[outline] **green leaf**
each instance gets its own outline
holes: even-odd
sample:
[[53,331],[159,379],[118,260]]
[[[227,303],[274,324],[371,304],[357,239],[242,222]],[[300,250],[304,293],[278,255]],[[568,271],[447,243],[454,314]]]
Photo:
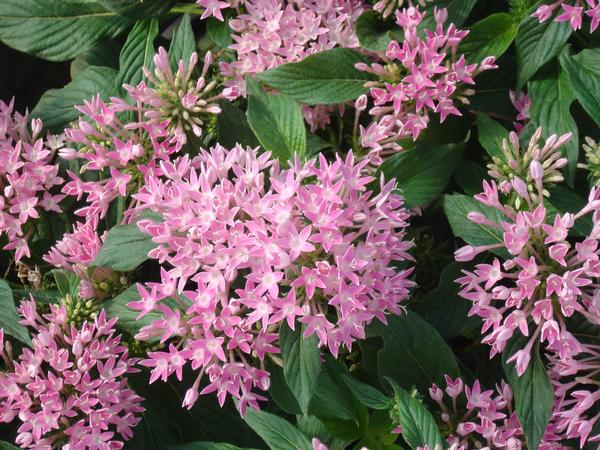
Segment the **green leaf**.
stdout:
[[464,40],[460,43],[458,54],[463,53],[469,63],[480,62],[487,56],[492,56],[499,57],[509,48],[517,33],[518,27],[514,17],[510,14],[504,13],[497,13],[491,15],[476,23],[469,29],[469,33]]
[[62,61],[71,59],[81,53],[94,47],[105,39],[115,37],[132,23],[127,19],[119,16],[96,3],[84,1],[44,0],[1,0],[0,5],[0,41],[13,48],[52,61]]
[[367,10],[360,15],[356,21],[355,27],[355,31],[361,46],[367,50],[376,51],[383,51],[387,49],[388,45],[393,38],[392,33],[393,30],[399,30],[399,27],[391,20],[383,20],[380,14],[371,10]]
[[[443,206],[454,235],[461,238],[470,245],[477,246],[497,244],[503,242],[502,229],[474,223],[466,217],[469,212],[479,212],[484,214],[487,218],[493,222],[499,223],[506,218],[495,208],[488,207],[481,204],[471,197],[464,195],[446,195],[443,202]],[[508,254],[505,250],[500,249],[494,252],[505,258]]]
[[408,208],[412,208],[430,203],[444,190],[457,164],[461,159],[464,147],[464,143],[455,144],[437,145],[419,143],[413,148],[396,154],[385,160],[380,169],[384,173],[386,180],[396,179],[397,187],[401,190]]
[[0,450],[19,450],[19,448],[9,443],[4,441],[0,441]]
[[369,62],[366,58],[353,50],[342,48],[336,48],[314,54],[297,63],[288,63],[258,74],[257,77],[271,86],[305,104],[309,105],[342,103],[355,99],[368,90],[363,85],[374,78],[370,73],[358,71],[354,66],[359,62]]
[[433,290],[429,292],[421,299],[416,304],[416,311],[435,328],[445,340],[456,338],[466,331],[476,328],[480,325],[480,321],[475,317],[468,317],[468,313],[471,307],[471,302],[457,295],[461,287],[454,281],[462,275],[461,269],[464,267],[458,263],[450,263],[441,273],[438,286]]
[[570,107],[575,98],[571,84],[565,73],[555,68],[528,83],[528,93],[532,102],[530,110],[531,121],[535,127],[542,127],[545,139],[552,134],[561,135],[568,132],[572,133],[571,139],[563,147],[563,151],[568,160],[568,165],[566,169],[566,178],[571,186],[574,182],[579,152],[579,144],[578,127],[570,112]]
[[222,100],[218,102],[221,109],[221,113],[217,115],[217,124],[218,142],[226,148],[231,148],[238,144],[245,146],[256,147],[260,144],[256,136],[250,127],[247,118],[243,112],[229,101]]
[[209,38],[215,43],[218,48],[223,49],[227,49],[233,42],[231,35],[231,29],[228,23],[227,18],[225,21],[221,21],[211,16],[207,21],[207,31]]
[[414,386],[422,392],[426,392],[432,383],[443,384],[445,374],[454,377],[459,376],[460,372],[455,358],[450,348],[436,330],[416,313],[410,311],[401,317],[395,316],[389,316],[387,326],[376,320],[370,327],[373,333],[383,339],[384,345],[378,354],[377,359],[378,373],[382,383],[385,378],[389,378],[408,390]]
[[295,331],[292,331],[285,323],[280,330],[280,341],[281,355],[284,363],[283,368],[284,375],[288,385],[297,399],[303,413],[307,413],[310,401],[314,393],[320,369],[320,352],[318,346],[318,339],[315,333],[308,338],[303,338],[304,325],[297,324]]
[[137,22],[129,34],[119,56],[120,65],[119,72],[117,76],[117,86],[120,90],[123,84],[134,86],[144,79],[143,71],[143,67],[150,69],[153,65],[153,58],[155,51],[153,44],[154,40],[158,34],[158,23],[156,19],[145,19]]
[[168,447],[171,450],[253,450],[239,447],[226,443],[204,442],[191,442],[183,444]]
[[70,69],[71,80],[75,78],[84,70],[88,67],[93,66],[107,67],[111,68],[118,69],[120,46],[113,40],[105,40],[100,44],[93,48],[85,52],[80,54],[71,62]]
[[502,354],[503,365],[505,373],[514,395],[516,413],[525,435],[527,443],[527,448],[538,448],[540,442],[552,415],[552,408],[554,397],[554,392],[537,346],[533,349],[533,353],[528,368],[522,376],[517,375],[514,362],[507,363],[508,359],[526,344],[528,338],[520,337],[511,339]]
[[286,420],[273,414],[262,411],[258,411],[251,409],[247,409],[244,418],[247,424],[264,440],[271,450],[303,450],[310,449],[312,446],[308,438]]
[[175,2],[174,0],[98,0],[99,3],[109,10],[126,17],[134,19],[158,17],[168,12],[171,7]]
[[31,345],[31,340],[26,327],[18,323],[20,319],[17,312],[14,301],[12,291],[8,283],[4,280],[0,280],[0,327],[4,330],[5,334],[9,335],[28,345]]
[[285,379],[282,367],[270,361],[266,361],[267,370],[270,374],[270,378],[269,395],[281,409],[290,414],[298,415],[302,415],[302,411],[294,394],[288,385]]
[[584,109],[596,123],[600,126],[600,64],[598,60],[600,56],[600,49],[586,49],[575,56],[571,55],[569,49],[566,47],[560,56],[560,64],[562,68],[568,75],[575,95]]
[[498,157],[502,159],[504,158],[502,150],[502,141],[509,138],[509,133],[506,128],[485,114],[481,113],[477,113],[477,122],[478,138],[479,142],[491,157]]
[[374,387],[360,381],[349,375],[341,375],[341,378],[346,385],[352,392],[355,397],[364,405],[372,409],[379,410],[385,410],[389,408],[390,403],[390,399]]
[[51,89],[44,93],[30,115],[42,119],[44,126],[53,131],[60,132],[72,121],[78,118],[80,114],[73,106],[82,104],[84,100],[88,100],[96,94],[100,94],[101,98],[106,99],[111,95],[116,94],[114,87],[114,81],[116,74],[116,70],[106,67],[89,66],[85,69],[72,81],[61,89]]
[[439,0],[428,3],[424,9],[426,14],[419,28],[421,30],[427,29],[433,31],[435,30],[436,26],[434,15],[434,8],[438,8],[442,7],[446,9],[448,14],[448,18],[447,23],[454,23],[458,28],[463,24],[470,14],[477,1],[478,0]]
[[246,112],[248,123],[264,149],[270,151],[284,163],[290,160],[295,153],[303,157],[306,153],[306,130],[302,114],[298,103],[292,98],[286,95],[265,94],[252,80],[248,79],[247,83],[249,91],[248,107]]
[[179,24],[174,31],[169,49],[169,61],[172,68],[176,70],[179,61],[182,60],[187,62],[192,54],[196,49],[196,43],[195,38],[191,24],[191,19],[189,14],[183,15]]
[[75,295],[78,293],[78,289],[80,282],[80,278],[72,272],[62,269],[55,269],[51,271],[57,287],[61,295],[64,297],[68,295]]
[[99,253],[90,266],[98,266],[110,268],[117,271],[131,271],[148,259],[148,253],[157,246],[148,234],[143,233],[138,227],[134,222],[133,224],[121,225],[115,226],[109,230],[108,235],[101,248]]
[[395,398],[397,417],[402,430],[402,437],[409,445],[413,449],[426,446],[430,449],[441,449],[446,448],[437,425],[431,413],[415,398],[399,386],[392,382],[392,386],[395,394]]
[[460,186],[465,194],[472,196],[481,192],[483,180],[488,177],[487,173],[483,166],[468,159],[463,159],[458,165],[454,172],[453,177],[454,181]]
[[558,55],[573,31],[568,22],[563,22],[559,23],[552,20],[540,23],[538,19],[527,14],[519,26],[515,42],[516,53],[518,66],[517,77],[517,85],[519,89],[546,63]]

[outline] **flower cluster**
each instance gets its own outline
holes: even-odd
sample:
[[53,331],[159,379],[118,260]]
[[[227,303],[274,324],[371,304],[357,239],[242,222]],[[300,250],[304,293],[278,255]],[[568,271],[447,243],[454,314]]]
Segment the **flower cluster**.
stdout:
[[538,7],[532,15],[540,20],[540,22],[545,22],[554,16],[557,11],[561,13],[553,19],[557,22],[569,22],[573,30],[581,30],[584,14],[591,19],[590,32],[594,32],[600,23],[600,1],[596,0],[566,0],[557,0],[548,4],[544,4]]
[[65,305],[50,305],[50,313],[41,316],[36,310],[35,300],[21,302],[20,313],[23,319],[21,323],[35,330],[31,349],[25,348],[17,361],[3,354],[8,371],[0,373],[0,422],[11,422],[17,417],[22,423],[17,431],[16,444],[22,447],[41,449],[60,448],[73,450],[90,448],[101,449],[119,449],[123,447],[123,441],[132,437],[132,428],[140,421],[140,414],[144,409],[140,404],[142,399],[127,387],[126,374],[136,371],[133,367],[136,361],[128,357],[127,350],[120,343],[120,337],[114,335],[115,319],[107,320],[103,310],[92,323],[85,323],[78,329],[68,325]]
[[358,47],[359,43],[354,31],[354,22],[363,11],[363,2],[359,0],[307,0],[288,2],[277,0],[248,0],[244,2],[246,12],[229,21],[235,43],[230,46],[238,55],[234,62],[222,62],[220,68],[223,75],[230,79],[228,85],[235,86],[240,95],[245,95],[246,89],[244,78],[288,62],[297,62],[309,55],[338,46],[350,48]]
[[365,337],[365,326],[375,318],[385,322],[385,313],[398,314],[412,284],[407,278],[411,270],[396,270],[392,264],[410,258],[406,251],[413,245],[403,239],[408,217],[402,197],[394,193],[394,182],[382,184],[376,196],[365,187],[374,178],[361,175],[367,161],[355,163],[351,153],[346,159],[327,162],[323,156],[305,164],[296,159],[289,169],[282,169],[267,153],[259,154],[257,149],[244,149],[238,146],[230,150],[217,146],[193,159],[184,156],[171,163],[161,163],[161,178],[148,173],[145,186],[135,196],[139,211],[149,209],[163,217],[161,224],[142,219],[137,223],[159,246],[149,254],[171,269],[161,271],[162,282],[138,287],[141,300],[129,304],[142,317],[153,310],[163,316],[141,329],[136,338],[142,340],[160,337],[161,342],[169,341],[169,352],[152,352],[142,364],[152,367],[151,381],[174,374],[181,380],[183,366],[187,364],[200,372],[195,384],[187,393],[184,404],[191,408],[197,397],[200,380],[205,372],[211,382],[201,393],[216,391],[220,402],[229,394],[239,399],[238,405],[243,414],[246,404],[255,407],[262,397],[251,392],[252,387],[267,389],[270,375],[263,369],[265,356],[279,352],[277,330],[284,321],[293,330],[298,320],[303,326],[305,338],[316,333],[320,344],[336,355],[342,345],[350,349],[354,340]]
[[369,111],[375,120],[367,127],[360,126],[361,145],[371,150],[369,157],[375,163],[381,163],[381,158],[386,152],[402,150],[397,140],[411,137],[414,141],[428,124],[430,112],[438,113],[442,122],[450,115],[461,115],[454,102],[468,103],[467,96],[472,92],[462,86],[474,84],[473,77],[485,70],[495,68],[493,57],[487,57],[479,64],[469,64],[463,55],[458,56],[457,49],[459,44],[469,32],[457,29],[454,23],[445,28],[447,13],[445,9],[435,11],[436,31],[425,30],[424,35],[418,31],[425,15],[417,7],[411,6],[396,12],[396,23],[403,29],[404,39],[402,43],[394,40],[390,42],[380,61],[369,66],[365,63],[357,63],[356,68],[374,74],[380,80],[367,83],[374,106]]
[[595,141],[589,137],[585,137],[585,142],[582,146],[585,152],[585,163],[579,163],[578,167],[585,169],[589,172],[588,177],[590,183],[597,186],[600,185],[600,145]]
[[134,111],[144,118],[146,123],[151,126],[159,126],[167,123],[167,129],[183,143],[187,143],[187,135],[191,133],[197,137],[202,135],[205,122],[222,111],[216,102],[222,98],[233,98],[237,96],[234,89],[228,87],[219,94],[212,93],[217,85],[215,81],[207,82],[206,76],[212,62],[212,55],[209,51],[205,55],[204,62],[200,76],[195,79],[194,72],[198,58],[197,52],[192,53],[187,64],[183,61],[179,61],[177,73],[173,74],[170,65],[169,56],[164,48],[160,47],[158,52],[154,57],[154,75],[144,66],[144,73],[149,82],[143,81],[136,86],[124,86],[136,105],[132,108],[124,102],[120,104],[121,109]]
[[[513,407],[513,394],[509,385],[502,380],[495,390],[482,390],[479,380],[475,381],[472,387],[466,386],[460,378],[453,379],[445,376],[446,387],[442,389],[435,384],[429,389],[430,397],[437,403],[440,408],[441,427],[452,450],[467,450],[473,448],[500,449],[520,449],[526,447],[524,434]],[[556,433],[556,425],[552,422],[547,428],[538,449],[543,450],[556,450],[566,448],[555,442],[560,438]]]
[[62,146],[62,136],[49,136],[45,139],[41,138],[42,122],[38,119],[31,120],[31,131],[29,128],[28,117],[13,112],[13,100],[8,105],[0,100],[0,236],[6,235],[9,241],[3,248],[7,250],[14,250],[16,261],[21,260],[25,256],[31,256],[27,241],[34,230],[28,220],[38,218],[41,210],[47,211],[62,212],[58,204],[64,196],[59,194],[53,195],[50,190],[64,181],[58,175],[58,166],[52,163],[56,150]]
[[[580,351],[580,342],[567,330],[566,319],[577,313],[583,318],[597,324],[599,319],[597,278],[600,274],[600,260],[598,246],[600,231],[600,189],[593,188],[586,204],[578,212],[549,214],[544,204],[544,175],[550,166],[542,162],[545,150],[556,153],[558,144],[568,138],[551,136],[540,152],[533,152],[535,158],[529,162],[529,170],[536,194],[532,195],[523,179],[515,175],[510,182],[510,190],[520,198],[520,210],[502,201],[502,191],[495,181],[484,181],[484,192],[474,197],[482,206],[497,210],[499,224],[480,212],[472,212],[467,216],[473,222],[490,228],[491,232],[501,237],[501,242],[480,247],[466,246],[456,251],[456,260],[467,261],[485,250],[503,251],[508,257],[502,264],[497,257],[490,263],[477,264],[474,271],[463,271],[465,276],[457,280],[462,288],[459,295],[473,302],[470,313],[483,317],[483,332],[489,332],[482,341],[492,346],[491,355],[502,352],[510,338],[516,332],[527,338],[527,343],[508,360],[516,362],[518,374],[522,374],[528,366],[533,345],[538,341],[545,343],[547,350],[565,362]],[[572,235],[581,234],[575,228],[577,220],[593,212],[593,228],[575,241]]]

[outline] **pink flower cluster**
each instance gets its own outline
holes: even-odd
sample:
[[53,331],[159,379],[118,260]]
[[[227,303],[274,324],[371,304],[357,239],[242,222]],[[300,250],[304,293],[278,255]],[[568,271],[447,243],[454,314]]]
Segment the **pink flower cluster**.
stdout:
[[547,21],[558,11],[560,14],[555,17],[555,22],[569,22],[573,30],[581,30],[584,14],[591,19],[590,32],[594,32],[600,23],[600,1],[596,0],[566,0],[557,0],[551,3],[540,5],[532,15],[539,19],[540,23]]
[[141,300],[129,304],[142,317],[152,311],[161,313],[162,318],[141,329],[135,339],[148,340],[159,337],[161,342],[170,341],[168,352],[152,352],[142,364],[152,367],[151,382],[175,374],[181,380],[184,364],[200,372],[194,385],[187,393],[184,404],[190,408],[197,399],[200,380],[206,372],[210,382],[200,393],[216,392],[221,405],[228,394],[239,399],[238,405],[242,414],[247,405],[257,408],[262,396],[252,393],[253,386],[265,391],[269,384],[269,375],[263,368],[266,355],[279,353],[277,328],[285,321],[294,330],[296,320],[303,324],[305,337],[317,334],[319,342],[337,356],[340,346],[350,349],[354,340],[365,338],[365,326],[375,318],[384,322],[386,313],[398,314],[412,284],[408,277],[412,270],[397,271],[391,264],[411,258],[406,252],[413,244],[404,240],[408,216],[402,197],[394,193],[394,182],[382,183],[378,195],[368,191],[365,186],[374,179],[362,174],[366,161],[355,163],[352,155],[328,163],[323,156],[305,164],[296,159],[289,169],[284,169],[268,154],[238,146],[230,150],[217,146],[192,159],[185,155],[171,163],[161,162],[161,177],[148,173],[144,187],[134,196],[138,203],[138,211],[148,209],[163,216],[162,224],[142,219],[137,224],[159,245],[149,255],[170,269],[163,269],[161,282],[138,287]]
[[[509,385],[503,381],[493,390],[482,390],[479,380],[475,381],[472,387],[466,386],[460,378],[453,379],[446,375],[446,386],[443,390],[434,383],[429,390],[430,397],[439,405],[441,411],[440,416],[443,428],[450,430],[446,440],[452,450],[468,450],[472,448],[499,449],[520,449],[526,447],[525,438],[521,425],[513,408],[513,394]],[[560,439],[556,432],[556,425],[552,423],[548,426],[538,450],[551,450],[568,449],[555,442]]]
[[438,113],[442,122],[450,115],[461,115],[455,104],[455,100],[464,103],[468,103],[466,96],[472,92],[463,88],[463,85],[474,85],[473,77],[483,71],[495,68],[493,57],[487,57],[479,64],[468,64],[464,55],[457,56],[457,47],[469,32],[457,29],[453,23],[446,28],[447,10],[435,10],[435,19],[437,26],[435,31],[425,30],[424,35],[418,29],[425,15],[417,7],[411,6],[396,12],[396,23],[404,30],[404,42],[392,41],[379,62],[369,65],[362,63],[357,64],[357,69],[375,74],[381,81],[368,83],[374,106],[368,111],[375,119],[367,128],[360,126],[361,146],[372,150],[369,156],[373,162],[379,164],[384,153],[402,150],[397,140],[411,137],[414,141],[428,124],[430,112]]
[[[456,259],[460,261],[472,260],[479,253],[490,250],[502,250],[509,256],[502,264],[497,257],[490,263],[477,264],[474,271],[463,271],[465,276],[457,280],[461,287],[460,295],[474,303],[469,313],[483,317],[483,333],[488,332],[482,342],[490,344],[492,356],[503,351],[508,341],[516,332],[528,338],[527,343],[508,360],[516,362],[517,372],[522,375],[528,366],[533,345],[538,341],[545,343],[546,349],[563,361],[567,361],[582,350],[580,343],[567,328],[565,320],[577,313],[592,323],[600,323],[599,294],[596,278],[600,275],[600,261],[598,243],[600,235],[600,189],[592,188],[586,205],[577,212],[549,214],[544,204],[544,173],[558,160],[552,154],[560,155],[559,146],[568,139],[568,135],[558,138],[554,135],[550,137],[542,148],[535,147],[530,153],[533,157],[529,164],[531,178],[535,186],[535,195],[521,177],[514,176],[511,181],[503,181],[505,188],[501,191],[494,181],[484,181],[484,192],[474,197],[485,207],[493,208],[502,213],[503,218],[498,224],[480,212],[469,213],[468,218],[475,223],[489,227],[502,236],[502,241],[494,244],[476,247],[468,245],[456,251]],[[592,212],[593,228],[587,236],[574,240],[573,228],[577,220]],[[517,196],[516,209],[502,199],[507,192]]]
[[138,124],[141,128],[145,124],[152,126],[167,124],[167,128],[183,143],[187,143],[187,135],[191,133],[197,137],[202,135],[206,120],[222,111],[216,102],[222,98],[233,98],[238,97],[233,88],[227,88],[218,94],[212,92],[216,87],[216,81],[207,82],[206,75],[212,62],[212,52],[206,52],[200,77],[196,79],[193,75],[199,57],[195,52],[191,55],[187,64],[183,61],[179,62],[177,71],[174,75],[171,69],[168,54],[164,48],[160,47],[158,53],[153,57],[154,67],[154,75],[144,66],[144,73],[149,82],[142,81],[136,86],[124,86],[137,105],[131,107],[124,102],[119,103],[120,109],[134,111],[146,120]]
[[[582,449],[587,441],[594,442],[600,442],[600,434],[596,426],[600,418],[598,411],[598,405],[600,405],[600,392],[597,388],[597,376],[600,371],[600,346],[593,344],[585,343],[580,346],[580,353],[574,358],[564,361],[556,357],[551,358],[550,376],[555,387],[555,394],[559,400],[555,408],[553,419],[556,423],[558,429],[568,438],[578,438]],[[595,323],[600,326],[600,321]]]
[[10,352],[2,353],[2,340],[0,336],[0,351],[5,361],[8,371],[0,373],[0,422],[11,422],[17,417],[22,423],[17,431],[16,443],[23,448],[45,449],[60,448],[67,450],[99,449],[110,450],[123,448],[123,441],[132,437],[132,428],[140,421],[140,413],[145,410],[140,404],[142,399],[127,387],[126,374],[133,372],[136,360],[128,358],[127,349],[120,345],[120,336],[114,336],[116,318],[107,321],[103,310],[92,323],[86,323],[79,329],[67,325],[67,312],[64,306],[50,305],[50,313],[40,316],[36,310],[35,300],[21,302],[20,313],[23,319],[21,323],[35,330],[32,349],[24,348],[18,361],[11,359]]
[[34,231],[30,219],[38,219],[41,210],[61,213],[59,203],[64,196],[59,194],[53,195],[50,190],[64,181],[58,175],[58,166],[52,163],[56,150],[62,146],[62,136],[49,136],[45,139],[39,137],[43,126],[39,119],[32,119],[30,132],[27,115],[13,114],[13,100],[8,105],[0,100],[0,236],[6,235],[9,243],[2,247],[6,250],[14,250],[17,262],[30,253],[27,241]]
[[220,67],[221,73],[229,79],[228,85],[235,86],[237,91],[243,96],[246,92],[244,77],[258,73],[285,63],[299,61],[309,55],[338,46],[350,48],[358,47],[359,43],[354,31],[354,22],[363,11],[363,2],[359,0],[304,0],[289,2],[278,0],[248,0],[244,2],[246,12],[229,21],[235,43],[229,47],[237,52],[237,59],[232,62],[221,62]]
[[80,172],[93,171],[98,173],[100,181],[85,181],[77,174],[67,171],[71,180],[64,185],[63,192],[78,199],[86,196],[86,205],[75,211],[76,215],[90,220],[95,217],[104,218],[112,201],[136,191],[141,183],[146,172],[157,167],[157,161],[168,160],[170,155],[179,151],[183,143],[181,137],[173,134],[170,130],[171,120],[155,123],[142,122],[136,123],[124,123],[117,114],[130,108],[122,99],[115,99],[107,104],[97,96],[77,108],[84,114],[74,127],[65,130],[67,142],[74,147],[60,149],[60,156],[66,160],[80,159],[85,161]]
[[510,90],[509,95],[510,99],[517,112],[516,120],[513,124],[517,133],[521,132],[530,119],[531,98],[523,91],[518,92]]

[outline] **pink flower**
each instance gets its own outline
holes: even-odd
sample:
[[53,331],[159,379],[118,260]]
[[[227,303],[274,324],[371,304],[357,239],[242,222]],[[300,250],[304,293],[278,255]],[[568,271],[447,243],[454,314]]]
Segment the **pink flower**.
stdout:
[[[220,403],[228,396],[237,398],[241,413],[246,406],[256,408],[263,398],[253,391],[267,389],[269,373],[256,369],[267,356],[279,353],[277,329],[285,322],[294,330],[297,320],[305,325],[303,332],[306,337],[316,334],[320,345],[336,355],[342,345],[350,349],[354,341],[365,338],[365,326],[374,319],[385,320],[385,313],[402,313],[401,304],[408,296],[410,270],[396,271],[392,262],[410,259],[407,251],[412,245],[403,239],[408,217],[401,197],[394,192],[394,183],[382,183],[378,195],[364,188],[373,178],[364,174],[367,161],[356,163],[351,154],[344,160],[327,161],[323,156],[304,164],[297,158],[284,169],[266,153],[238,146],[230,150],[216,146],[192,159],[186,155],[147,173],[144,186],[133,196],[138,203],[137,213],[149,209],[165,218],[160,224],[144,219],[138,220],[138,226],[152,237],[158,248],[150,255],[164,264],[161,281],[138,287],[140,299],[128,305],[143,315],[151,312],[160,317],[141,329],[136,337],[142,341],[160,337],[162,342],[169,341],[170,352],[152,352],[143,364],[152,367],[152,381],[167,378],[187,364],[199,372],[197,380],[207,375],[210,383],[200,394],[216,392]],[[194,388],[186,397],[185,406],[190,407],[197,398]]]
[[596,0],[586,0],[587,5],[584,5],[582,0],[576,0],[575,5],[571,5],[565,0],[554,0],[552,3],[539,6],[532,16],[538,18],[540,22],[545,22],[551,18],[559,7],[562,9],[562,13],[557,15],[554,20],[557,22],[569,22],[574,31],[580,29],[582,25],[584,10],[586,15],[592,19],[590,27],[590,33],[595,30],[600,22],[600,3]]
[[22,422],[17,431],[16,443],[25,448],[43,448],[60,437],[71,448],[121,448],[124,441],[132,436],[131,429],[137,425],[144,409],[141,405],[142,398],[128,388],[126,374],[134,372],[136,360],[128,357],[127,350],[120,342],[120,337],[114,335],[116,319],[107,320],[105,312],[101,311],[93,322],[84,322],[80,329],[68,325],[66,319],[67,313],[64,305],[50,305],[50,313],[40,316],[36,311],[35,300],[21,302],[20,311],[25,323],[34,330],[32,349],[25,348],[17,361],[11,362],[10,369],[0,373],[0,421],[11,422],[17,415]]
[[230,8],[230,4],[228,2],[217,0],[197,0],[197,4],[205,8],[206,8],[204,12],[201,17],[201,19],[205,19],[212,16],[221,21],[225,21],[221,12],[222,9]]

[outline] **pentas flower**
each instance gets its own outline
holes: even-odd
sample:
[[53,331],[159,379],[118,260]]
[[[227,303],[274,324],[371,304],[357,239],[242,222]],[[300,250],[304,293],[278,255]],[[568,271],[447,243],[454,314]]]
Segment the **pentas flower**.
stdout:
[[[439,387],[434,383],[429,390],[429,395],[436,402],[440,409],[440,426],[451,450],[467,450],[475,448],[491,449],[517,449],[526,448],[525,435],[514,410],[513,401],[513,394],[509,385],[502,380],[495,390],[484,390],[477,379],[472,386],[465,386],[463,379],[445,376],[446,387]],[[550,450],[569,449],[558,444],[559,437],[556,433],[556,425],[552,422],[547,428],[538,449],[543,450]]]
[[522,91],[518,92],[510,90],[509,95],[510,99],[517,112],[516,121],[514,122],[514,126],[517,133],[520,133],[528,122],[529,122],[530,118],[531,98],[526,93]]
[[422,130],[426,128],[432,112],[439,114],[441,123],[450,115],[462,115],[456,105],[469,103],[467,97],[473,91],[464,87],[475,84],[473,78],[482,71],[495,68],[493,57],[487,57],[479,64],[469,64],[463,55],[458,54],[457,47],[469,32],[457,29],[453,23],[446,28],[447,13],[445,9],[435,10],[436,30],[417,31],[426,14],[413,5],[396,12],[396,22],[403,30],[405,40],[401,43],[393,39],[389,44],[387,50],[380,55],[381,60],[369,66],[365,63],[357,63],[357,69],[372,73],[380,80],[367,83],[374,106],[368,112],[375,118],[367,128],[360,126],[361,145],[371,150],[368,158],[378,165],[382,157],[389,153],[401,150],[398,140],[408,138],[417,139]]
[[[405,2],[404,0],[378,0],[373,7],[374,11],[381,13],[384,19],[389,17],[393,12],[402,7]],[[428,3],[430,3],[434,0],[417,0],[417,3],[423,7]],[[412,4],[412,0],[409,0],[408,4]]]
[[92,299],[104,299],[119,292],[125,288],[126,279],[122,279],[119,274],[110,269],[102,267],[90,268],[91,264],[98,254],[107,235],[106,231],[100,235],[97,230],[99,219],[97,215],[85,222],[76,222],[72,232],[64,234],[61,240],[59,240],[43,258],[47,262],[56,268],[65,269],[72,272],[80,278],[79,295],[83,300]]
[[9,242],[2,248],[15,251],[15,258],[18,262],[25,256],[31,256],[27,240],[34,231],[31,221],[40,217],[40,211],[61,212],[59,204],[65,195],[51,194],[51,189],[64,181],[58,175],[58,165],[52,163],[57,149],[62,146],[62,136],[49,136],[45,139],[41,138],[42,122],[38,119],[34,119],[29,123],[27,115],[13,114],[14,100],[7,104],[0,100],[0,237],[5,234]]
[[[468,245],[455,252],[456,260],[467,261],[487,250],[501,250],[509,256],[502,264],[497,257],[490,263],[478,264],[473,271],[463,271],[465,275],[457,280],[461,287],[460,295],[474,303],[469,313],[483,318],[482,333],[487,333],[481,342],[492,345],[491,356],[503,351],[509,339],[516,333],[527,338],[524,346],[509,358],[509,362],[516,362],[517,372],[522,375],[529,364],[531,350],[536,342],[541,341],[549,352],[565,362],[581,351],[581,343],[567,330],[566,319],[577,313],[584,319],[597,323],[600,316],[597,305],[598,287],[594,280],[600,275],[600,259],[598,255],[598,239],[600,232],[600,189],[592,188],[586,205],[577,212],[549,214],[544,205],[543,184],[545,170],[539,160],[535,159],[530,163],[530,169],[537,191],[535,197],[530,194],[524,181],[517,176],[511,181],[512,188],[521,199],[521,210],[515,210],[512,205],[501,202],[502,194],[495,181],[484,181],[484,192],[474,197],[485,207],[495,208],[503,217],[498,224],[479,212],[468,213],[468,218],[475,223],[492,228],[503,240],[495,244],[476,247]],[[575,240],[572,232],[577,220],[591,213],[594,226],[585,236]],[[556,136],[550,136],[549,141],[557,142]]]
[[288,62],[297,62],[309,55],[339,46],[350,48],[360,47],[354,31],[354,22],[363,11],[363,2],[359,0],[305,0],[290,2],[275,0],[248,0],[244,2],[246,12],[229,21],[234,42],[230,47],[238,55],[234,62],[221,62],[220,67],[221,73],[230,80],[227,85],[234,86],[240,95],[245,95],[246,89],[244,78]]
[[181,381],[183,366],[188,365],[200,373],[183,401],[190,408],[197,399],[201,379],[206,373],[209,383],[200,394],[216,392],[221,405],[229,394],[238,399],[238,406],[243,415],[246,406],[257,408],[262,396],[254,393],[253,388],[264,390],[269,387],[269,374],[264,369],[265,357],[279,353],[278,330],[284,323],[292,329],[302,323],[304,338],[316,334],[320,345],[337,355],[341,346],[351,349],[354,340],[365,338],[365,326],[375,318],[385,322],[387,313],[399,314],[412,282],[407,279],[412,270],[397,271],[392,265],[411,257],[406,253],[412,244],[404,239],[408,216],[402,197],[394,192],[394,182],[382,183],[378,195],[365,188],[374,178],[362,174],[366,161],[355,163],[353,156],[329,162],[322,156],[303,165],[298,158],[285,170],[268,154],[238,146],[230,150],[217,146],[190,160],[187,155],[160,165],[161,177],[149,172],[144,187],[135,196],[139,211],[148,209],[163,216],[162,224],[142,219],[137,223],[143,231],[151,235],[157,247],[148,255],[163,264],[160,281],[138,286],[140,300],[129,304],[142,317],[151,312],[163,316],[140,330],[135,339],[146,340],[157,338],[168,345],[168,351],[151,352],[142,364],[152,367],[151,381],[166,380],[172,373]]
[[597,425],[600,418],[598,407],[600,403],[600,392],[597,388],[599,380],[600,366],[600,346],[593,344],[585,343],[580,346],[581,352],[574,358],[565,361],[553,356],[550,361],[550,376],[555,388],[555,394],[559,400],[552,417],[557,426],[557,430],[563,434],[565,438],[575,438],[579,440],[580,447],[583,448],[586,442],[600,442],[600,433],[597,429]]
[[557,14],[554,20],[557,22],[569,22],[570,26],[575,30],[581,29],[584,16],[591,18],[590,32],[594,32],[600,23],[600,2],[597,0],[557,0],[548,4],[544,4],[538,7],[532,16],[538,18],[541,23],[548,20]]
[[212,62],[212,55],[210,51],[205,54],[202,70],[198,78],[193,75],[199,58],[196,52],[192,53],[187,63],[179,61],[177,73],[171,71],[168,52],[162,46],[154,57],[154,74],[144,66],[143,70],[148,82],[142,81],[136,86],[123,85],[136,104],[133,107],[124,102],[119,103],[120,109],[136,111],[144,118],[144,123],[156,126],[167,123],[167,129],[178,137],[184,144],[187,140],[187,135],[193,134],[197,137],[201,136],[206,122],[222,111],[216,102],[222,98],[233,98],[238,97],[233,88],[227,88],[220,93],[215,92],[217,85],[216,81],[207,81],[207,73]]
[[60,448],[66,450],[89,449],[120,449],[132,435],[132,429],[139,421],[144,410],[140,403],[142,399],[127,387],[127,374],[137,371],[133,368],[136,361],[128,357],[127,349],[120,344],[120,337],[114,335],[115,319],[107,320],[103,310],[93,322],[85,322],[80,329],[67,325],[67,312],[64,305],[50,305],[50,313],[42,315],[37,314],[35,300],[22,302],[19,311],[22,317],[21,323],[33,329],[32,348],[25,348],[17,361],[6,357],[7,367],[5,372],[0,372],[0,421],[9,423],[18,418],[22,423],[17,431],[16,444],[23,448],[47,449]]
[[230,0],[226,1],[218,0],[197,0],[196,3],[205,9],[203,13],[200,18],[202,19],[206,19],[213,16],[216,20],[225,21],[221,10],[237,6],[238,0]]
[[183,144],[182,135],[171,133],[171,123],[167,120],[160,123],[148,122],[126,123],[120,119],[118,113],[127,109],[126,103],[120,98],[107,103],[96,96],[77,108],[83,115],[74,126],[65,130],[67,141],[72,147],[60,149],[61,158],[69,160],[80,159],[85,161],[80,172],[95,172],[100,180],[84,181],[78,174],[68,171],[70,179],[63,188],[63,193],[79,198],[86,197],[86,205],[75,211],[76,215],[91,220],[95,217],[104,218],[112,201],[119,196],[123,197],[132,192],[136,192],[148,170],[157,166],[157,161],[169,159],[170,155],[179,151]]
[[541,143],[542,128],[538,128],[531,137],[526,148],[521,148],[519,137],[517,133],[511,132],[508,139],[502,139],[502,157],[492,156],[492,162],[488,166],[488,174],[498,181],[498,187],[504,194],[510,197],[510,201],[518,210],[523,202],[522,196],[518,193],[512,182],[517,178],[525,184],[524,188],[533,201],[537,201],[537,185],[536,177],[542,176],[543,195],[547,197],[549,193],[544,187],[562,182],[564,178],[561,170],[569,161],[562,155],[561,147],[571,139],[571,132],[560,136],[555,135]]

